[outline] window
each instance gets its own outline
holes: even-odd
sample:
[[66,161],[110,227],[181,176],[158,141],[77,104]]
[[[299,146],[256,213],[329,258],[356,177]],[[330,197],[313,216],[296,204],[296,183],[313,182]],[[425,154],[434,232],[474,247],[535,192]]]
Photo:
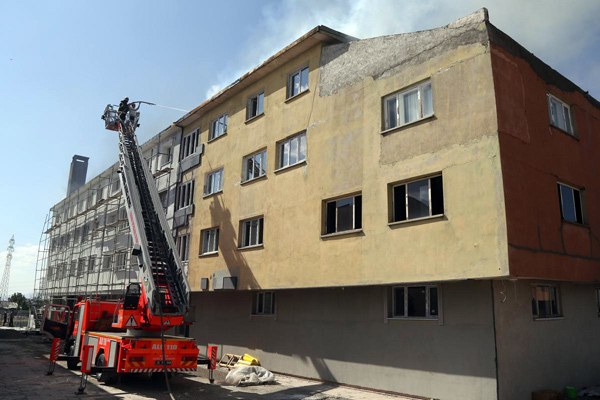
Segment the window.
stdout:
[[77,269],[77,276],[83,276],[84,273],[87,268],[87,259],[83,258],[81,258],[78,260]]
[[85,243],[88,240],[89,230],[90,227],[89,224],[86,224],[82,226],[81,231],[81,243]]
[[213,171],[209,172],[205,175],[204,194],[206,196],[211,194],[216,193],[222,190],[223,178],[223,168]]
[[90,257],[88,265],[88,272],[90,272],[90,273],[95,271],[96,263],[97,256],[90,256]]
[[288,99],[303,92],[308,90],[309,67],[305,67],[290,74],[288,80]]
[[183,137],[181,144],[180,153],[180,161],[191,155],[194,154],[198,145],[199,130],[197,128],[195,131]]
[[256,293],[254,299],[253,315],[275,315],[275,299],[274,292],[270,291],[261,291]]
[[535,319],[539,319],[561,317],[561,305],[560,305],[558,288],[556,286],[548,285],[533,285],[531,289],[532,293],[532,311]]
[[263,244],[263,229],[264,221],[263,217],[247,220],[242,222],[242,233],[241,244],[240,248],[258,246]]
[[358,229],[362,229],[362,196],[360,195],[349,197],[326,202],[326,219],[325,234],[329,234]]
[[120,223],[119,225],[119,229],[129,229],[129,225],[126,207],[124,206],[119,209],[119,219]]
[[[194,190],[195,181],[193,180],[181,185],[177,187],[177,194],[176,209],[183,208],[193,204]],[[163,205],[164,207],[164,202]]]
[[[166,190],[164,191],[159,193],[159,196],[163,209],[164,207],[165,211],[168,206],[168,190]],[[192,192],[193,194],[193,191]]]
[[266,174],[266,149],[251,155],[244,157],[243,162],[243,173],[242,180],[245,181],[251,180],[257,178]]
[[582,191],[567,185],[559,183],[558,185],[559,195],[559,199],[561,207],[561,216],[563,220],[583,224],[584,220],[582,202]]
[[282,168],[296,164],[305,160],[306,158],[306,133],[303,132],[299,134],[286,139],[278,143],[278,168]]
[[393,214],[390,222],[395,222],[444,214],[443,186],[442,175],[429,178],[392,186],[392,200],[393,204],[392,209]]
[[80,228],[75,228],[74,231],[73,236],[74,244],[78,244],[80,241]]
[[255,117],[260,115],[263,113],[264,101],[264,91],[258,94],[249,98],[247,104],[247,112],[246,119],[248,120]]
[[102,265],[102,269],[104,269],[105,270],[110,268],[111,266],[112,257],[109,255],[105,255],[103,256]]
[[569,106],[555,97],[547,93],[548,107],[551,124],[567,132],[572,135],[574,135],[570,110]]
[[219,117],[212,121],[211,120],[209,131],[209,140],[212,140],[226,133],[227,133],[227,128],[228,116],[227,112]]
[[384,98],[384,130],[390,129],[410,123],[433,115],[432,93],[431,82],[427,82],[414,86],[408,89],[388,96]]
[[77,260],[72,260],[70,266],[70,276],[76,276],[77,272]]
[[218,250],[219,228],[213,228],[202,231],[201,254],[205,254],[216,253]]
[[115,264],[116,270],[123,270],[126,268],[127,260],[127,253],[117,253],[115,256]]
[[184,234],[182,235],[178,235],[176,241],[176,247],[179,255],[182,262],[187,262],[189,259],[189,234]]
[[87,203],[89,207],[91,207],[96,204],[96,200],[97,194],[95,189],[91,189],[89,193]]
[[102,187],[101,192],[100,200],[106,200],[108,198],[108,194],[109,188],[107,184],[106,186]]
[[111,193],[113,194],[117,192],[120,188],[120,180],[116,177],[115,177],[112,184]]
[[391,316],[394,318],[424,318],[437,319],[439,316],[439,298],[437,285],[424,285],[422,286],[398,286],[392,288],[392,311]]
[[167,164],[171,161],[171,147],[166,147],[159,152],[159,166],[161,167]]

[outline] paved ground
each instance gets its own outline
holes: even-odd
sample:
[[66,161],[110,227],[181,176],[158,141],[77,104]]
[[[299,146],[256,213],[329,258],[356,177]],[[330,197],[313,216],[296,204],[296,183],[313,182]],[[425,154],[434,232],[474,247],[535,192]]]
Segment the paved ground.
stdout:
[[[15,400],[46,399],[71,399],[100,400],[125,399],[129,400],[148,399],[170,400],[164,380],[153,380],[149,377],[137,375],[114,386],[107,386],[90,377],[84,396],[75,395],[80,381],[80,374],[68,370],[64,362],[58,362],[53,376],[45,376],[48,366],[47,356],[50,350],[49,340],[40,335],[29,335],[13,330],[0,328],[0,399]],[[172,378],[171,385],[175,399],[180,400],[205,399],[237,399],[294,400],[300,399],[315,400],[396,400],[407,398],[386,395],[279,375],[276,375],[277,384],[249,387],[222,386],[226,371],[217,371],[215,385],[209,384],[205,367],[200,365],[198,373],[177,375]]]

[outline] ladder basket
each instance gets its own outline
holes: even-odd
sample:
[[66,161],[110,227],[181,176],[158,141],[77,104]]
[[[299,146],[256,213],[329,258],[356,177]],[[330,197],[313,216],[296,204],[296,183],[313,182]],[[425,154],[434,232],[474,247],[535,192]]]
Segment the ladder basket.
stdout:
[[114,108],[114,106],[109,104],[110,105],[107,105],[101,118],[105,121],[105,129],[114,131],[118,131],[118,123],[119,121],[117,112]]

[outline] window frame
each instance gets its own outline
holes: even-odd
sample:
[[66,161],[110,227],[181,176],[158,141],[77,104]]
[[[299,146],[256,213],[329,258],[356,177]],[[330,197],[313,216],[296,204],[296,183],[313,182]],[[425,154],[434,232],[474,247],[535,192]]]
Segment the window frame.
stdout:
[[[306,162],[307,158],[308,146],[307,139],[306,130],[296,133],[281,140],[276,143],[277,155],[276,164],[277,168],[276,171],[278,171],[292,167]],[[297,161],[292,164],[290,163],[291,149],[291,142],[298,137],[297,155]],[[289,143],[287,159],[288,164],[283,166],[284,148],[286,143]],[[304,158],[300,159],[301,150],[302,146],[302,140],[304,140]]]
[[[276,313],[276,299],[275,292],[267,290],[268,291],[256,291],[253,296],[253,304],[251,316],[258,316],[275,317]],[[268,313],[264,309],[265,297],[268,293],[271,297],[271,309]],[[259,311],[259,306],[261,305],[259,300],[262,294],[262,311]]]
[[193,131],[182,137],[180,145],[179,160],[181,161],[195,154],[196,151],[199,145],[199,127]]
[[[306,64],[301,67],[289,73],[287,79],[287,87],[286,100],[291,99],[304,93],[309,91],[310,71],[309,64]],[[293,94],[293,77],[297,75],[299,76],[299,86],[300,88],[298,93]],[[303,85],[302,84],[302,73],[304,70],[308,70],[306,77],[307,77],[306,88],[302,90]]]
[[[426,119],[435,116],[435,110],[433,98],[433,86],[430,78],[428,79],[382,97],[382,121],[383,127],[382,132],[387,132],[387,131],[403,127]],[[415,120],[408,122],[403,122],[407,119],[403,112],[401,116],[400,109],[404,110],[404,95],[415,91],[417,92],[418,112],[418,116]],[[391,127],[387,110],[388,99],[389,100],[393,98],[396,98],[396,118],[397,124]],[[430,86],[431,96],[431,114],[424,114],[423,99],[424,89],[428,86]]]
[[[201,232],[200,255],[202,256],[207,255],[218,254],[219,236],[220,230],[218,226],[202,230]],[[215,230],[214,250],[209,249],[205,253],[204,247],[206,240],[205,234],[206,235]],[[210,236],[209,239],[209,244],[210,242]]]
[[[252,181],[266,176],[267,172],[267,149],[266,147],[258,151],[243,157],[242,162],[242,183]],[[248,159],[252,158],[253,166],[254,167],[255,162],[254,158],[260,154],[261,156],[261,163],[258,176],[253,176],[252,178],[248,178],[248,174],[247,161]],[[264,173],[259,173],[264,169]]]
[[[576,137],[573,121],[573,118],[571,110],[571,106],[566,103],[557,97],[547,92],[547,101],[549,116],[549,121],[550,125],[574,137]],[[565,126],[565,128],[559,126],[554,120],[554,114],[552,106],[552,100],[553,100],[560,104],[563,112],[563,118],[566,124],[568,119],[568,125]],[[566,108],[568,112],[568,118],[564,113]]]
[[[158,160],[159,168],[163,167],[171,162],[172,154],[172,146],[165,146],[165,150],[159,150],[158,155]],[[166,162],[165,160],[166,157]]]
[[[395,183],[389,185],[390,204],[389,223],[394,224],[403,223],[425,219],[443,217],[445,214],[444,189],[444,182],[443,175],[442,172],[408,180]],[[409,200],[408,185],[427,180],[428,190],[428,199],[429,215],[425,216],[409,218]],[[441,178],[441,199],[437,200],[441,202],[442,213],[433,214],[434,203],[432,193],[432,185],[431,180],[437,178]],[[404,205],[405,219],[399,219],[396,215],[396,205],[397,201],[395,193],[395,189],[401,186],[405,186],[404,193]]]
[[128,261],[128,256],[127,252],[119,252],[121,253],[116,253],[114,256],[114,261],[115,271],[122,271],[127,269]]
[[[158,193],[159,197],[159,199],[164,210],[166,211],[168,207],[169,189],[164,189],[164,190]],[[164,201],[163,199],[164,196]]]
[[[532,298],[532,312],[534,321],[541,320],[547,320],[560,319],[564,318],[563,310],[562,305],[561,293],[559,285],[555,284],[543,283],[535,283],[531,284]],[[555,294],[557,306],[557,314],[552,314],[547,316],[539,317],[539,300],[537,297],[537,287],[547,287],[555,290]],[[533,310],[533,306],[535,303],[535,310]]]
[[[194,204],[195,179],[193,179],[181,184],[177,185],[175,208],[176,211],[180,209],[188,207]],[[162,192],[166,192],[166,190]]]
[[[248,97],[246,103],[246,122],[250,121],[264,114],[265,104],[265,92],[266,91],[262,90]],[[256,114],[251,115],[251,105],[254,98],[257,101]],[[259,99],[262,94],[262,108],[259,113],[260,106],[259,108],[260,103],[258,99]]]
[[[441,287],[437,284],[408,284],[404,285],[395,285],[391,287],[391,308],[389,311],[388,319],[419,320],[440,320],[442,312],[441,311]],[[409,288],[420,288],[424,286],[426,291],[425,300],[425,306],[426,316],[408,316],[408,296]],[[396,290],[401,288],[403,289],[404,305],[403,315],[396,314]],[[431,288],[435,288],[437,292],[437,315],[431,315]]]
[[[585,203],[584,197],[585,195],[585,188],[578,188],[574,186],[558,181],[557,183],[558,187],[559,197],[559,204],[561,219],[561,221],[582,225],[587,225],[587,217],[584,205]],[[575,217],[575,221],[570,220],[565,218],[563,206],[564,208],[563,192],[561,186],[563,186],[570,189],[572,194],[572,198],[574,210],[573,210]],[[580,221],[578,220],[577,205],[575,193],[576,192],[578,193],[579,201]]]
[[[221,168],[214,169],[205,173],[204,185],[203,192],[203,196],[206,197],[222,192],[223,188],[224,174],[224,167],[219,167]],[[210,177],[220,172],[219,188],[218,190],[214,190],[210,192],[207,191],[208,187],[208,181]]]
[[[340,234],[357,232],[363,230],[362,217],[362,192],[356,192],[352,194],[324,200],[324,212],[322,236],[327,236]],[[337,204],[339,201],[352,199],[352,228],[340,231],[338,230],[339,214],[339,208]],[[333,232],[329,232],[329,216],[328,211],[330,203],[335,203],[335,229]],[[360,196],[360,226],[357,227],[357,220],[356,199]]]
[[180,261],[184,263],[189,261],[190,237],[190,233],[183,233],[177,235],[175,241],[177,253],[179,255]]
[[[209,126],[209,133],[208,142],[210,142],[218,138],[227,134],[228,118],[228,112],[226,112],[211,120]],[[223,129],[221,133],[217,135],[215,135],[215,129],[216,123],[218,123],[221,119],[222,117],[223,119]]]
[[[264,246],[264,215],[259,216],[246,219],[240,221],[240,239],[238,249],[242,249],[262,247]],[[252,224],[253,221],[258,221],[257,227],[256,238],[256,243],[252,244],[250,241],[252,237],[252,232],[250,232],[250,238],[247,245],[245,244],[246,240],[246,224]],[[250,225],[250,230],[253,227]]]

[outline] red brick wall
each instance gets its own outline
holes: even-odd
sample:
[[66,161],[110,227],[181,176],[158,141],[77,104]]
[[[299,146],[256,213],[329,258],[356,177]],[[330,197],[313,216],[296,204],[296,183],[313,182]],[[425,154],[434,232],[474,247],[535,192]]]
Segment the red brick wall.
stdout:
[[[600,280],[600,110],[584,97],[580,91],[561,91],[557,86],[568,87],[559,83],[554,85],[543,80],[526,60],[514,56],[500,46],[491,44],[491,56],[497,105],[500,150],[506,206],[510,272],[512,276],[581,281]],[[562,221],[558,196],[557,181],[584,188],[587,201],[587,227]],[[577,138],[550,126],[546,93],[550,93],[570,105]]]

